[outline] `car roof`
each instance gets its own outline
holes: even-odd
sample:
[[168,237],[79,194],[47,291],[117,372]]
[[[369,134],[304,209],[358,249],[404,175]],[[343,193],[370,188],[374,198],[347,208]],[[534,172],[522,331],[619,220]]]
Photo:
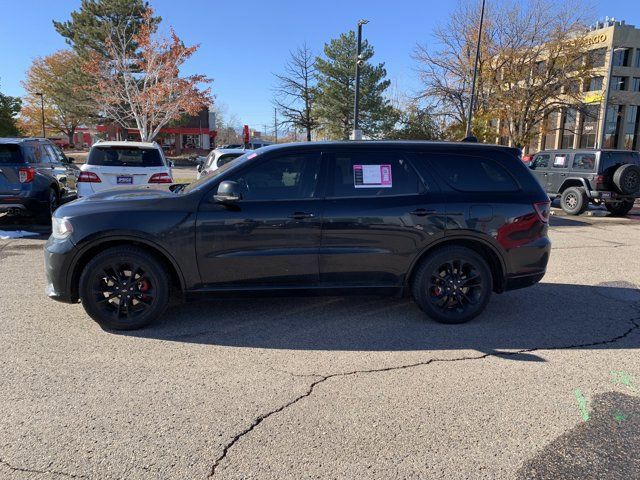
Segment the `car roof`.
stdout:
[[49,139],[38,137],[4,137],[0,139],[0,143],[7,144],[14,144],[21,143],[27,141],[36,141],[52,143]]
[[159,147],[157,143],[153,142],[147,142],[125,141],[99,141],[92,146],[97,147],[130,147],[141,148],[158,149]]
[[251,150],[246,149],[226,148],[215,148],[214,151],[221,154],[236,154],[234,153],[242,154],[246,153]]
[[366,147],[424,147],[431,147],[435,148],[442,147],[462,150],[471,148],[496,149],[512,152],[521,152],[521,150],[514,147],[476,142],[444,141],[403,140],[360,140],[356,141],[350,140],[332,141],[302,142],[275,144],[265,146],[258,149],[262,152],[267,152],[281,149],[296,148],[311,146],[318,148],[329,147],[327,148],[342,147],[355,147],[359,146]]

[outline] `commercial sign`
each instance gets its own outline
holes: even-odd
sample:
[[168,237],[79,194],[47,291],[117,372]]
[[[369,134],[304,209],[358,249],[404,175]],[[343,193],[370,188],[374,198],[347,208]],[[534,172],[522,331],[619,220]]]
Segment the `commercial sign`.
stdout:
[[607,34],[601,33],[603,34],[598,34],[590,36],[586,38],[585,37],[585,41],[588,46],[605,42],[607,38]]
[[589,92],[585,94],[584,101],[584,103],[597,103],[602,102],[602,101],[604,97],[604,93],[601,91],[592,91],[594,92]]

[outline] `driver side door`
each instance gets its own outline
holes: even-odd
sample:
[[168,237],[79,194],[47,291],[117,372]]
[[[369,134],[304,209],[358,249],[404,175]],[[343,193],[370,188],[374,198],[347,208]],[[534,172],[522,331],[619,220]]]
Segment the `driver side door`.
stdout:
[[319,252],[323,211],[323,201],[320,188],[321,155],[318,151],[286,154],[276,154],[249,164],[244,168],[220,179],[234,181],[241,185],[242,199],[231,204],[217,203],[213,198],[218,185],[203,198],[198,211],[196,241],[198,264],[203,287],[211,289],[227,289],[272,287],[291,288],[317,285],[319,281]]

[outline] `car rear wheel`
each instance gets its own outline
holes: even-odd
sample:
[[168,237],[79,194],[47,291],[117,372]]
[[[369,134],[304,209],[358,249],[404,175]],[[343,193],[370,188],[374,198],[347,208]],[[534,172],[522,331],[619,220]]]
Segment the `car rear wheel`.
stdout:
[[633,208],[634,204],[634,200],[626,200],[616,203],[605,203],[606,208],[612,215],[617,216],[623,216],[629,213],[629,211]]
[[133,330],[147,325],[162,315],[168,304],[169,298],[169,277],[163,265],[153,256],[136,247],[123,246],[111,248],[99,254],[88,263],[83,270],[80,279],[80,298],[87,313],[104,328],[118,330]]
[[418,305],[428,316],[441,323],[454,324],[467,322],[482,313],[489,301],[493,288],[493,284],[491,272],[487,262],[476,252],[464,247],[447,247],[437,251],[423,260],[416,273],[411,286],[413,297]]
[[569,187],[561,194],[561,207],[564,212],[570,215],[581,215],[588,207],[588,199],[583,188],[575,187]]

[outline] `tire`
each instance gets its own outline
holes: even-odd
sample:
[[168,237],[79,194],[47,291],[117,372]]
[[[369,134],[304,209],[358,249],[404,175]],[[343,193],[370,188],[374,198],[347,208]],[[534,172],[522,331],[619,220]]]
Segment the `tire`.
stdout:
[[141,328],[151,323],[163,314],[169,302],[169,275],[160,261],[155,257],[136,247],[121,246],[107,249],[96,256],[84,267],[80,277],[80,298],[87,314],[106,329],[117,330],[132,330]]
[[619,193],[626,195],[636,195],[640,194],[640,167],[634,164],[625,164],[616,169],[613,176],[613,182]]
[[493,288],[493,281],[491,271],[487,262],[479,254],[472,250],[464,247],[446,247],[437,250],[423,260],[417,270],[411,285],[412,294],[415,301],[422,310],[431,318],[441,323],[450,324],[458,324],[467,322],[483,312],[489,302]]
[[634,200],[626,200],[616,203],[605,203],[606,208],[612,215],[617,216],[623,216],[627,215],[634,205]]
[[577,187],[569,187],[561,194],[561,207],[563,211],[569,215],[581,215],[588,207],[588,199],[583,188]]

